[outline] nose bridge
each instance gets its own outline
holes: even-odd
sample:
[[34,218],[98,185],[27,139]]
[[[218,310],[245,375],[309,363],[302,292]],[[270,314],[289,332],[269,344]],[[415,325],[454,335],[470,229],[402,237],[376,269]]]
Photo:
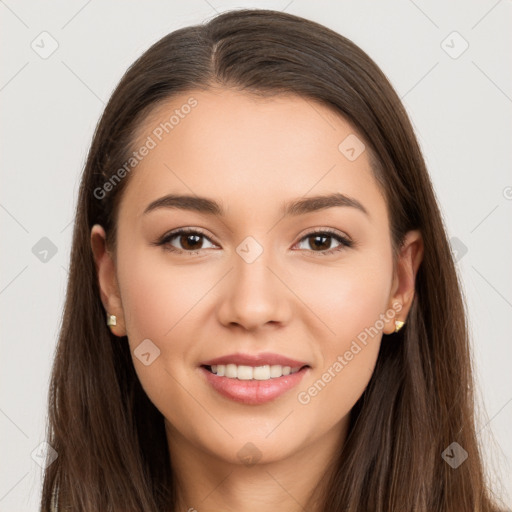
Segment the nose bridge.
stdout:
[[236,251],[233,255],[233,269],[227,285],[220,310],[221,321],[226,324],[237,323],[249,329],[271,322],[283,322],[286,318],[287,304],[286,288],[277,276],[280,269],[275,268],[278,258],[274,257],[271,250],[253,237],[248,236],[236,247]]

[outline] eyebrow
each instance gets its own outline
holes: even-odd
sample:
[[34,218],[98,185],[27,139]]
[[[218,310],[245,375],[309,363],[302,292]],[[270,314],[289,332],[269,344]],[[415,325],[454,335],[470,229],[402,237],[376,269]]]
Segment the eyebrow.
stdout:
[[[335,193],[327,195],[320,195],[303,198],[284,203],[283,212],[283,216],[297,216],[334,207],[352,207],[359,210],[369,217],[370,215],[364,206],[356,199],[340,193]],[[189,195],[183,195],[169,194],[151,202],[146,208],[143,213],[144,215],[157,209],[164,208],[182,209],[221,217],[225,217],[225,212],[220,204],[212,199],[204,197]]]

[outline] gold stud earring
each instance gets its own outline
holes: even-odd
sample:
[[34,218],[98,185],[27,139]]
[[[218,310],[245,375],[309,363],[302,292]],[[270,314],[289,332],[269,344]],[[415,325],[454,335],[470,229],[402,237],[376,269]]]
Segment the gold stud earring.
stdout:
[[395,328],[394,332],[396,333],[402,328],[405,323],[406,322],[398,321],[400,320],[395,320]]
[[115,315],[107,315],[107,325],[110,326],[115,326],[117,323],[117,319]]

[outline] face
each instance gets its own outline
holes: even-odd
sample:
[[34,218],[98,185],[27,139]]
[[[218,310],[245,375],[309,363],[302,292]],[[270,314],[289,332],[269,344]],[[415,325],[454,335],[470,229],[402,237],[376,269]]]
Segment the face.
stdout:
[[[240,463],[245,455],[264,462],[280,460],[327,437],[338,435],[347,424],[351,409],[366,388],[375,366],[383,332],[392,333],[395,319],[403,319],[400,288],[394,276],[388,214],[385,201],[371,172],[369,159],[354,128],[334,112],[321,104],[292,95],[263,99],[229,89],[188,92],[157,107],[141,126],[137,148],[150,147],[132,171],[120,205],[115,270],[118,304],[104,285],[106,310],[119,316],[115,334],[127,334],[136,372],[147,395],[164,416],[169,434],[218,459]],[[241,379],[215,375],[201,365],[213,359],[234,354],[258,355],[263,353],[286,357],[300,363],[301,371],[268,379],[267,369],[252,370],[259,362],[241,365],[251,367],[252,380],[243,379],[247,368],[231,367]],[[331,206],[319,202],[285,211],[293,202],[335,194],[346,196],[345,201]],[[153,202],[170,194],[192,196],[187,209],[169,201]],[[216,202],[221,213],[210,211],[198,198]],[[279,360],[262,357],[267,362],[280,375]],[[164,124],[178,110],[171,128]]]

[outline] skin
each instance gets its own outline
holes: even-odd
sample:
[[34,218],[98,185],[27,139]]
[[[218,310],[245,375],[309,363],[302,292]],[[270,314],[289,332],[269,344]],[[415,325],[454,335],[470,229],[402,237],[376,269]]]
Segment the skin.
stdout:
[[[110,328],[117,337],[127,335],[136,372],[147,395],[164,416],[173,468],[179,477],[179,510],[222,511],[301,510],[318,484],[325,466],[344,444],[351,410],[371,379],[381,342],[394,343],[393,336],[382,340],[382,334],[393,334],[396,319],[405,321],[414,296],[414,283],[424,250],[420,232],[409,231],[394,274],[386,203],[372,174],[366,150],[352,162],[337,149],[341,141],[357,131],[339,115],[323,105],[291,94],[264,99],[225,88],[185,93],[157,107],[140,127],[140,143],[192,95],[199,103],[132,171],[120,205],[116,255],[106,249],[104,228],[96,224],[91,231],[91,244],[97,267],[102,300],[107,313],[117,315],[117,325]],[[306,362],[312,367],[297,387],[265,405],[243,405],[217,394],[202,377],[199,367],[202,361],[236,352],[256,354],[267,350]],[[399,310],[308,404],[299,403],[298,393],[311,387],[365,329],[375,325],[381,314],[394,308]],[[352,207],[336,207],[284,219],[280,210],[285,201],[338,191],[357,199],[368,210],[369,216]],[[221,203],[227,211],[225,219],[196,212],[165,208],[142,214],[148,203],[171,192],[206,196]],[[178,227],[201,228],[207,238],[176,237],[168,244],[184,251],[194,241],[198,254],[174,253],[152,243]],[[330,227],[356,243],[330,255],[321,255],[321,249],[341,247],[334,237],[318,248],[313,237],[304,235]],[[264,250],[253,263],[247,263],[235,250],[250,235]],[[160,355],[147,367],[132,352],[147,338],[160,349]],[[255,465],[246,465],[237,454],[250,441],[256,448],[245,448],[260,457]]]

